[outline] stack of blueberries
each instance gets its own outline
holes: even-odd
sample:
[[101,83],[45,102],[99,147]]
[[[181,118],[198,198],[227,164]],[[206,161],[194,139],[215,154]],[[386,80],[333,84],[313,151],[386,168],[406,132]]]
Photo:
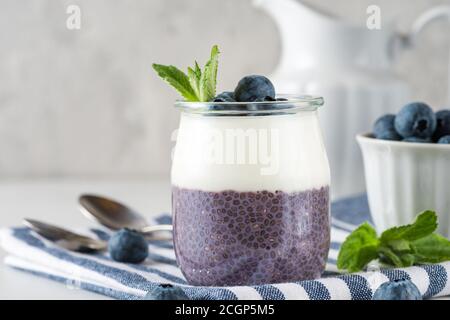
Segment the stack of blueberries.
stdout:
[[404,106],[397,115],[387,114],[377,119],[374,125],[373,132],[374,137],[378,139],[387,140],[421,143],[427,143],[450,144],[450,110],[441,110],[435,113],[427,104],[420,102],[414,102]]

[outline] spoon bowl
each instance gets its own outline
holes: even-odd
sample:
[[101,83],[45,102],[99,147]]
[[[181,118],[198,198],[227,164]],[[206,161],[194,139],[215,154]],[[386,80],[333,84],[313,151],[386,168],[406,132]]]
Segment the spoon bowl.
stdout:
[[95,239],[82,235],[76,233],[57,226],[51,225],[47,223],[32,219],[23,219],[23,224],[32,229],[32,230],[48,240],[49,240],[61,247],[68,250],[86,253],[106,250],[107,246],[106,242],[101,240]]
[[[162,231],[172,231],[172,225],[167,224],[153,225],[149,225],[145,218],[134,210],[127,206],[115,200],[103,196],[88,194],[84,194],[79,197],[80,210],[85,216],[94,220],[112,230],[118,230],[124,228],[134,229],[140,232],[150,239],[155,239],[154,233]],[[160,238],[158,240],[170,240],[171,237]]]
[[125,205],[117,201],[97,195],[86,194],[79,197],[80,209],[86,217],[95,219],[98,222],[112,230],[118,230],[125,227],[132,229],[140,230],[147,226],[148,224],[144,218],[132,209]]

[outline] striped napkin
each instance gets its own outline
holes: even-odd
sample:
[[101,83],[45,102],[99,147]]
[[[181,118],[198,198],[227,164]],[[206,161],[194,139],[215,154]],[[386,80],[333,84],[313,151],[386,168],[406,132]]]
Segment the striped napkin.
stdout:
[[[5,229],[0,232],[1,245],[8,254],[4,262],[11,267],[60,282],[71,288],[79,288],[95,292],[118,299],[142,299],[146,292],[160,283],[169,283],[180,286],[191,299],[218,300],[226,299],[235,300],[266,299],[346,299],[371,299],[374,292],[383,282],[403,278],[411,279],[418,287],[424,298],[437,296],[450,295],[450,282],[448,278],[450,271],[450,262],[433,265],[418,266],[401,269],[386,269],[354,274],[341,274],[336,271],[336,260],[339,248],[348,233],[358,224],[366,220],[370,220],[366,197],[360,196],[332,203],[332,221],[331,246],[327,268],[321,279],[289,283],[269,284],[254,286],[216,287],[196,287],[188,285],[176,263],[172,244],[167,242],[153,243],[149,244],[150,257],[144,263],[139,265],[120,263],[111,260],[107,253],[95,254],[86,254],[76,253],[61,249],[24,227]],[[107,240],[110,235],[109,231],[102,229],[90,229],[85,234]],[[163,214],[153,222],[157,223],[171,223],[170,215]]]

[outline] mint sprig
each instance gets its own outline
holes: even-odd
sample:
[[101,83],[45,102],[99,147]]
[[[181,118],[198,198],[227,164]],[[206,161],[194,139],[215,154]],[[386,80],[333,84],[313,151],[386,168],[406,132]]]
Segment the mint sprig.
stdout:
[[209,101],[216,96],[216,92],[217,73],[218,65],[218,59],[219,51],[217,46],[213,46],[211,53],[210,60],[206,64],[200,78],[200,101]]
[[159,64],[152,64],[153,68],[158,74],[162,78],[178,91],[186,101],[195,102],[207,102],[212,100],[216,94],[217,75],[219,50],[217,45],[214,45],[211,50],[210,58],[205,65],[202,71],[196,60],[193,68],[189,67],[187,69],[187,75],[176,67],[171,65],[167,66]]
[[352,272],[358,271],[362,269],[371,261],[377,258],[378,254],[379,241],[375,230],[368,223],[364,223],[352,232],[346,239],[342,245],[338,257],[337,265],[339,269],[346,269]]
[[188,73],[189,81],[196,95],[197,99],[196,101],[198,101],[200,96],[201,96],[200,89],[200,81],[202,73],[202,72],[196,60],[194,68],[188,67]]
[[337,266],[340,269],[344,269],[350,272],[356,272],[365,268],[369,262],[378,258],[383,264],[399,267],[406,267],[417,264],[430,263],[437,263],[450,260],[450,241],[434,232],[437,228],[437,217],[434,211],[425,211],[418,215],[412,224],[391,228],[385,231],[378,237],[374,228],[366,222],[353,231],[346,239],[342,245],[338,255]]
[[153,67],[160,77],[162,78],[175,88],[187,101],[198,101],[198,98],[196,94],[190,83],[189,79],[184,72],[183,72],[176,67],[171,65],[167,66],[157,64],[153,64]]

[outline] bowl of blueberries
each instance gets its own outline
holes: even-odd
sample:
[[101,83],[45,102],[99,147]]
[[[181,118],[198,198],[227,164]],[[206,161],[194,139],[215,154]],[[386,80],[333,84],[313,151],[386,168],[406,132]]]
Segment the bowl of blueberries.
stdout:
[[363,155],[367,194],[372,218],[376,228],[379,232],[393,226],[405,224],[413,220],[417,213],[426,210],[435,210],[439,217],[439,232],[446,237],[450,237],[450,110],[445,109],[435,112],[428,104],[421,102],[414,102],[406,105],[396,114],[386,114],[376,120],[371,133],[356,135]]

